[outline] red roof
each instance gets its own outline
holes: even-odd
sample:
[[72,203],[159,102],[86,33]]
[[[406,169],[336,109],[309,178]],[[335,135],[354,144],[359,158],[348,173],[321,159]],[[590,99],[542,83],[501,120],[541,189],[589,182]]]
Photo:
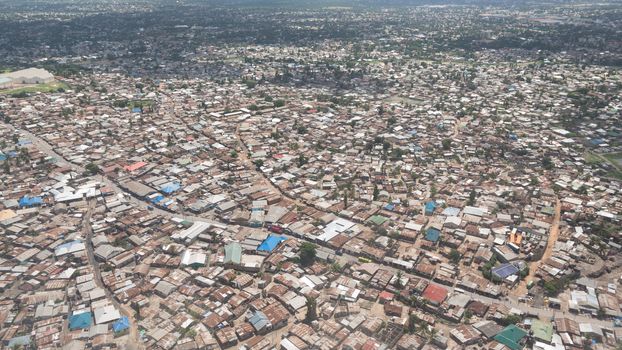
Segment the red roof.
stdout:
[[393,300],[394,296],[394,294],[390,292],[386,291],[382,291],[379,295],[379,298],[385,300]]
[[449,292],[442,286],[433,284],[429,284],[423,293],[423,297],[430,302],[435,304],[439,304],[443,302],[446,298]]
[[145,162],[140,161],[130,165],[126,166],[125,169],[126,170],[131,172],[139,169],[148,164]]

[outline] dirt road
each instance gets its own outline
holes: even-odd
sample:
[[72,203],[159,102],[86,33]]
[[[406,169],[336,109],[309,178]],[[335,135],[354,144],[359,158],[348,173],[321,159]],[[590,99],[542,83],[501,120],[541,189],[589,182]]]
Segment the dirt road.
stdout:
[[82,230],[86,240],[86,249],[88,261],[93,270],[95,284],[104,290],[107,298],[116,308],[120,310],[121,314],[128,317],[130,323],[129,334],[129,338],[126,344],[128,349],[134,350],[138,350],[143,348],[139,340],[137,323],[134,317],[134,312],[127,306],[119,303],[114,297],[108,288],[104,284],[101,275],[101,270],[98,262],[95,258],[92,242],[93,234],[91,223],[91,216],[96,204],[96,200],[90,200],[88,204],[88,209],[84,216]]
[[510,293],[515,296],[524,296],[527,292],[527,283],[534,279],[537,270],[541,263],[548,260],[552,255],[554,246],[559,236],[559,230],[561,215],[561,203],[559,199],[556,200],[554,219],[549,233],[548,240],[545,250],[540,260],[532,262],[529,267],[529,275],[521,281],[519,285]]

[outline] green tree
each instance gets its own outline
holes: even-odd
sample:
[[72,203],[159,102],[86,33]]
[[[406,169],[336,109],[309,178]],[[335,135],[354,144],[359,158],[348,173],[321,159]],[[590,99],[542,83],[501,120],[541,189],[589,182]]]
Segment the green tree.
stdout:
[[476,191],[473,189],[472,189],[469,195],[469,198],[467,202],[467,205],[471,206],[475,204],[476,196]]
[[297,160],[298,166],[301,167],[304,165],[308,163],[308,159],[302,154],[300,154]]
[[548,156],[546,156],[542,158],[542,167],[547,170],[549,170],[553,168],[553,164],[551,158]]
[[421,321],[417,315],[413,313],[412,312],[409,316],[407,327],[407,332],[411,334],[417,333],[417,329]]
[[459,262],[461,258],[461,254],[455,249],[452,248],[449,254],[449,258],[453,263],[457,263]]
[[520,322],[521,320],[521,316],[513,314],[509,314],[503,319],[501,321],[502,324],[507,326],[508,325],[514,325]]
[[307,310],[305,320],[306,323],[310,323],[317,319],[317,303],[316,299],[311,297],[307,297],[306,304]]
[[86,173],[90,175],[94,175],[98,173],[99,172],[99,168],[96,164],[92,163],[88,163],[85,167],[86,171]]
[[464,312],[463,316],[463,320],[464,318],[465,323],[469,323],[473,315],[471,310],[468,309]]
[[275,108],[277,108],[285,106],[285,101],[280,99],[275,101],[274,102],[273,104]]
[[442,148],[445,150],[450,150],[451,148],[452,143],[451,139],[450,139],[447,138],[442,140]]
[[396,275],[395,285],[394,285],[397,289],[401,289],[403,286],[401,280],[403,276],[402,272],[400,271],[398,271]]
[[303,242],[300,247],[299,254],[300,262],[303,266],[307,266],[312,265],[314,261],[316,256],[316,245],[313,244],[308,242]]

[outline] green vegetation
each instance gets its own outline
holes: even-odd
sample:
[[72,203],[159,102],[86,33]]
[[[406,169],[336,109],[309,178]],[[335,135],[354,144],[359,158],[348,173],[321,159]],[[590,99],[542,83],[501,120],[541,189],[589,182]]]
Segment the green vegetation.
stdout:
[[452,248],[449,254],[449,259],[455,264],[459,262],[461,258],[461,254],[455,249]]
[[518,315],[512,314],[508,314],[504,319],[500,320],[500,323],[505,326],[510,325],[514,325],[520,322],[521,321],[521,317]]
[[0,94],[9,95],[13,97],[20,98],[25,97],[29,94],[38,92],[45,93],[62,92],[70,88],[68,85],[62,82],[55,81],[49,83],[10,89],[4,90],[0,90]]
[[98,173],[99,172],[99,168],[96,164],[92,163],[90,163],[85,166],[85,173],[88,175],[94,175]]
[[584,155],[584,157],[586,164],[591,165],[596,165],[601,164],[603,163],[603,159],[594,154],[590,152],[586,152]]
[[311,297],[307,297],[306,304],[307,310],[305,318],[305,323],[310,323],[317,319],[317,303],[315,299]]
[[482,273],[483,277],[490,280],[492,279],[492,275],[491,271],[494,266],[495,266],[497,261],[495,256],[490,261],[483,265],[482,269]]
[[132,109],[137,107],[143,109],[147,107],[151,107],[155,104],[153,100],[130,100],[124,99],[126,100],[117,100],[113,102],[113,106],[115,107],[122,108],[127,108]]
[[316,255],[316,245],[313,244],[308,242],[303,242],[300,247],[300,249],[299,256],[301,265],[306,266],[310,266],[314,262]]
[[615,165],[619,167],[620,166],[622,166],[622,152],[618,152],[620,153],[613,153],[603,154],[604,159],[605,158]]

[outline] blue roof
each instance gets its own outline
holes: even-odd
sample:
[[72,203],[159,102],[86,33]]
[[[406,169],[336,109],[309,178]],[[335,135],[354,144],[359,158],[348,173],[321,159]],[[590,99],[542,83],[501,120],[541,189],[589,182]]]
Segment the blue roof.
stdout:
[[19,140],[17,144],[20,146],[22,146],[32,144],[32,142],[30,140],[26,139],[22,139],[20,140]]
[[20,207],[31,207],[36,205],[40,205],[44,202],[43,201],[41,197],[31,197],[27,195],[24,195],[18,202]]
[[162,195],[159,195],[157,196],[150,201],[155,204],[156,203],[158,203],[164,199],[166,198]]
[[426,203],[425,204],[425,208],[426,214],[432,214],[436,208],[436,204],[434,201],[430,201]]
[[446,216],[458,216],[460,212],[460,209],[458,208],[452,207],[448,207],[443,210],[442,214]]
[[7,155],[4,154],[0,152],[0,161],[4,161],[8,158]]
[[429,228],[426,230],[426,234],[425,238],[430,241],[435,242],[436,242],[439,240],[440,236],[440,231],[437,229],[433,228]]
[[501,279],[504,279],[519,272],[519,270],[517,267],[510,263],[506,263],[492,269],[491,272],[493,275]]
[[164,184],[161,188],[162,192],[169,194],[177,191],[181,188],[181,184],[177,182],[172,182],[170,183]]
[[605,142],[605,140],[598,138],[600,139],[591,139],[590,142],[592,145],[599,145]]
[[130,325],[129,320],[127,316],[122,316],[122,317],[112,324],[112,329],[113,327],[114,332],[118,333],[123,331],[129,328]]
[[395,204],[389,203],[388,205],[387,203],[384,207],[385,210],[393,211],[395,208]]
[[80,244],[83,242],[79,240],[74,240],[60,245],[55,248],[55,254],[57,254],[64,249],[66,249],[70,251],[73,250],[70,248],[74,246],[75,245]]
[[140,113],[142,112],[142,108],[138,107],[134,107],[132,110],[133,113]]
[[23,336],[15,337],[9,340],[8,345],[7,343],[8,348],[12,348],[20,346],[25,346],[30,345],[31,341],[31,336],[29,335],[25,335]]
[[259,251],[265,251],[270,252],[276,248],[281,242],[287,239],[286,237],[275,235],[269,235],[259,246],[257,249]]
[[91,312],[84,312],[79,314],[75,314],[69,317],[69,326],[70,330],[83,329],[89,328],[91,326],[92,322]]
[[267,316],[262,312],[260,311],[256,311],[249,319],[249,321],[256,330],[260,330],[267,326],[269,324],[269,320]]

